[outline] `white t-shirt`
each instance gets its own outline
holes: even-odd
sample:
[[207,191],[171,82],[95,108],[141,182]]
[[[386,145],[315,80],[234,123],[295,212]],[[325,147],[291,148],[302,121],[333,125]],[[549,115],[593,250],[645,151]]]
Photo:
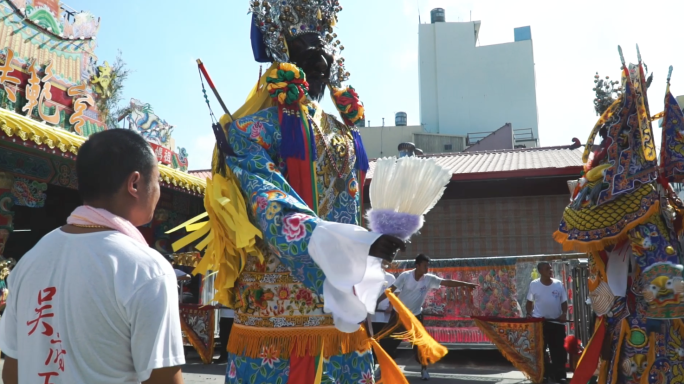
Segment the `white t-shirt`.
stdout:
[[18,361],[20,383],[88,384],[139,383],[148,379],[154,369],[183,365],[185,361],[180,324],[176,278],[172,266],[156,251],[140,244],[118,232],[110,231],[85,234],[68,234],[58,229],[43,237],[20,261],[9,277],[10,294],[4,314],[0,320],[0,350]]
[[562,303],[567,302],[567,293],[561,281],[556,279],[552,279],[552,284],[548,286],[544,285],[539,278],[530,283],[529,291],[527,296],[527,300],[535,303],[534,304],[532,316],[536,318],[555,319],[559,318],[562,314]]
[[435,275],[429,273],[422,276],[417,282],[415,276],[415,268],[414,270],[406,271],[399,275],[393,285],[400,291],[398,297],[407,308],[415,315],[420,315],[422,312],[422,307],[429,290],[435,289],[439,288],[443,279],[442,279]]
[[[389,322],[390,314],[383,312],[390,307],[389,299],[385,299],[379,303],[376,310],[375,314],[373,316],[373,322],[385,323]],[[393,285],[396,279],[391,273],[385,272],[386,289]]]
[[233,309],[225,308],[221,308],[220,311],[220,317],[223,318],[234,318],[234,315],[235,313]]

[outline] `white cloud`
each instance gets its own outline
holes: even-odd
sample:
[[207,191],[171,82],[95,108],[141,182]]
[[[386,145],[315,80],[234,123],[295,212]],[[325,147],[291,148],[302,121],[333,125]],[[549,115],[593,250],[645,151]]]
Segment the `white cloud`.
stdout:
[[216,140],[212,132],[211,134],[201,135],[195,138],[193,143],[192,150],[189,154],[190,169],[207,169],[211,168],[211,164],[214,146],[215,146]]

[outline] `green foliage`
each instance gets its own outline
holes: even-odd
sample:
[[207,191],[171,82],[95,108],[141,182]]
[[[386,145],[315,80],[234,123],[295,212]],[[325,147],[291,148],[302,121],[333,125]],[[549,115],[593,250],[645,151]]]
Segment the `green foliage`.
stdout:
[[122,53],[120,50],[112,67],[112,79],[109,86],[109,97],[99,96],[96,101],[96,105],[101,114],[101,118],[108,128],[118,128],[118,118],[127,112],[127,107],[121,105],[123,94],[124,84],[131,72],[122,57]]
[[600,79],[598,71],[594,77],[595,88],[591,89],[595,92],[596,96],[594,100],[594,104],[595,110],[598,116],[602,115],[622,93],[621,85],[619,81],[611,81],[608,75],[604,79]]

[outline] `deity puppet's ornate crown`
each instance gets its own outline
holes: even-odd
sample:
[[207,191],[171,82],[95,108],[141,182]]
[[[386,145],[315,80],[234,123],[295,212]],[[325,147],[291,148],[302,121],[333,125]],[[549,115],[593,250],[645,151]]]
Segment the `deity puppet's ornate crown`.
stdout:
[[283,62],[289,62],[287,42],[303,34],[318,34],[327,44],[326,49],[332,53],[334,58],[331,69],[330,83],[334,86],[339,87],[343,81],[348,80],[349,74],[344,67],[344,59],[339,54],[344,49],[333,30],[337,20],[337,14],[343,10],[338,0],[252,0],[250,4],[250,11],[253,15],[252,38],[253,48],[256,60],[262,62],[272,61]]

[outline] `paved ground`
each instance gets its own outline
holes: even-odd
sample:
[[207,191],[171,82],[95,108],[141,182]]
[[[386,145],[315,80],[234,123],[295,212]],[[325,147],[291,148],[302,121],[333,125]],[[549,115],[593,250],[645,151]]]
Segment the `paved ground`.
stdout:
[[[528,383],[523,374],[517,371],[496,351],[452,351],[444,359],[434,366],[430,368],[431,384],[517,384]],[[194,350],[186,355],[187,365],[183,367],[183,371],[186,384],[220,384],[224,383],[226,364],[203,365]],[[404,370],[406,376],[411,384],[424,383],[420,378],[420,369],[413,359],[410,351],[402,351],[401,355],[397,360],[398,365]],[[3,364],[0,360],[0,369]]]
[[[497,351],[452,351],[441,361],[430,369],[431,379],[428,383],[439,384],[445,384],[449,383],[458,384],[516,384],[529,383],[521,372],[516,371]],[[188,364],[183,368],[185,384],[223,383],[226,365],[203,365],[197,356],[193,353],[189,353],[186,357]],[[420,367],[414,362],[411,351],[403,351],[397,362],[404,371],[411,384],[424,383],[420,378]]]

